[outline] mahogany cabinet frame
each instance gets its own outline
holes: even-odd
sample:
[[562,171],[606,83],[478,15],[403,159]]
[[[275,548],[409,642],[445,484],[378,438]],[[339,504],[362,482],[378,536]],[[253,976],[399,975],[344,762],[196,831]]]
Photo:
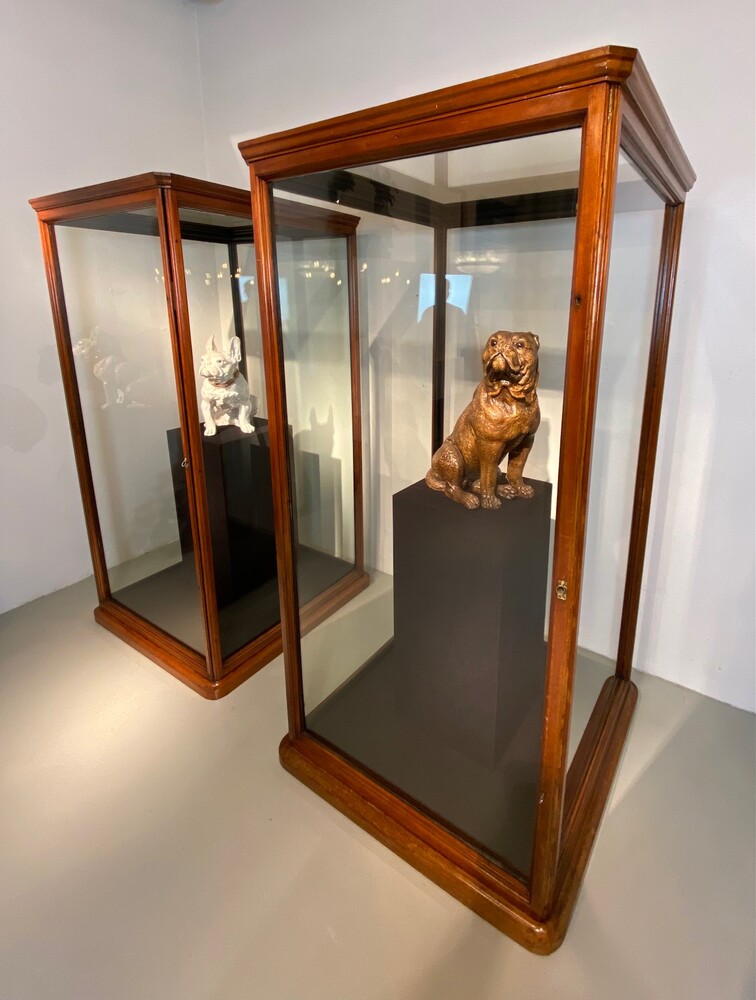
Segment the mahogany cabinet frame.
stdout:
[[[223,697],[282,651],[280,621],[225,658],[221,649],[208,503],[203,464],[202,434],[196,400],[195,360],[192,350],[182,242],[186,237],[228,243],[232,263],[236,244],[254,242],[248,191],[168,173],[149,173],[30,200],[37,213],[68,414],[99,603],[94,613],[98,622],[209,700]],[[175,377],[193,549],[207,655],[203,655],[118,601],[111,593],[82,412],[55,233],[56,223],[81,221],[144,207],[155,208],[165,280],[166,303]],[[345,238],[350,271],[349,296],[356,296],[356,216],[291,204],[281,206],[282,232],[295,239],[330,233]],[[312,599],[303,610],[310,629],[368,584],[362,563],[361,522],[355,524],[359,531],[353,570]],[[247,227],[194,226],[179,219],[182,207],[249,219]],[[360,366],[356,300],[350,298],[350,339],[356,367]],[[360,452],[355,458],[355,505],[362,511]],[[231,283],[235,324],[240,327],[241,309],[237,287]]]
[[[638,697],[630,676],[684,199],[695,177],[636,49],[610,46],[241,143],[239,148],[250,169],[269,408],[289,725],[279,753],[284,767],[419,870],[500,929],[534,952],[551,953],[563,940]],[[362,165],[578,126],[582,126],[582,149],[566,367],[552,581],[567,581],[567,600],[551,600],[537,817],[531,878],[521,882],[306,729],[301,674],[300,623],[292,557],[291,484],[287,467],[286,416],[281,338],[277,314],[271,184],[299,175]],[[651,347],[643,413],[617,671],[605,683],[568,772],[567,759],[593,429],[620,143],[666,205]]]

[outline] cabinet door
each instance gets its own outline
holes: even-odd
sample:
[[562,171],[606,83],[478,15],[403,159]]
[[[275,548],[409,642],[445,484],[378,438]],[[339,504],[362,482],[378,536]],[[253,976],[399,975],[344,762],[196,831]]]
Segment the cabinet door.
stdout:
[[250,218],[220,207],[197,207],[188,196],[180,196],[177,210],[181,236],[182,280],[191,349],[187,370],[194,387],[195,403],[190,418],[199,423],[207,519],[212,551],[213,586],[211,598],[217,618],[220,649],[225,673],[228,658],[274,628],[280,620],[270,468],[270,453],[256,277],[256,260]]

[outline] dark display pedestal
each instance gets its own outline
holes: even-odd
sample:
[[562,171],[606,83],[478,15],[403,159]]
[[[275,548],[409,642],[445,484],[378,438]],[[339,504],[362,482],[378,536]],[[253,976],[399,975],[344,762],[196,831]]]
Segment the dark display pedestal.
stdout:
[[[255,433],[245,434],[235,426],[219,427],[215,436],[202,437],[203,456],[221,648],[224,659],[278,624],[280,618],[267,419],[254,417]],[[205,644],[201,618],[197,613],[199,602],[180,429],[167,430],[167,438],[182,559],[174,565],[119,590],[113,596],[127,606],[201,652]],[[337,596],[329,603],[321,596],[356,570],[354,564],[307,546],[296,544],[299,590],[303,611],[316,602],[310,616],[313,625],[340,605]],[[366,578],[356,582],[357,591],[365,585]]]
[[[254,417],[255,433],[245,434],[235,426],[219,427],[215,435],[202,438],[206,491],[213,552],[213,564],[218,608],[222,609],[250,591],[276,579],[276,561],[267,419]],[[177,427],[167,432],[182,550],[185,555],[193,553],[186,500],[186,480],[181,464],[183,457],[180,433]],[[276,620],[278,610],[276,606],[270,625]]]
[[428,810],[475,845],[517,871],[529,871],[535,820],[546,652],[544,640],[551,484],[529,481],[536,491],[534,499],[505,502],[499,511],[469,511],[419,482],[394,496],[394,639],[376,654],[362,669],[307,716],[307,727]]
[[397,707],[416,726],[436,734],[462,754],[493,764],[513,739],[532,703],[542,697],[546,654],[544,638],[551,493],[550,484],[534,483],[536,494],[531,500],[504,501],[499,511],[470,511],[419,482],[394,496],[394,647],[405,668],[398,682]]

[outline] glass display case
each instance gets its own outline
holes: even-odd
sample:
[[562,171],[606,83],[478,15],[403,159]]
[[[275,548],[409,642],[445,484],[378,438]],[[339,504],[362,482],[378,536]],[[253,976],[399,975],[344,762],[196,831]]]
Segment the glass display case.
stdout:
[[[479,914],[535,952],[550,953],[564,936],[637,698],[630,676],[683,205],[694,176],[636,50],[608,47],[240,144],[252,181],[271,432],[281,549],[281,592],[290,728],[280,748],[283,766]],[[280,235],[292,203],[344,211],[359,221],[356,243],[361,361],[356,372],[346,328],[320,330],[321,312],[309,312],[303,283],[283,297],[279,278],[294,265]],[[330,506],[329,533],[349,545],[355,520],[344,493],[308,476],[295,432],[310,415],[320,433],[303,438],[325,467],[361,463],[365,560],[371,584],[320,627],[308,628],[296,540],[310,533],[309,507]],[[575,686],[593,710],[584,716],[572,710]]]
[[[249,192],[169,174],[154,173],[36,199],[63,378],[99,600],[95,619],[208,698],[222,697],[282,650],[270,447],[254,243]],[[282,267],[280,302],[291,301],[291,322],[304,324],[306,314],[334,324],[358,360],[354,267],[356,217],[289,203],[281,206],[281,253],[296,261],[294,277]],[[360,525],[352,518],[349,537],[335,537],[329,501],[330,528],[320,509],[302,507],[303,526],[294,548],[302,571],[299,585],[304,619],[312,627],[368,582],[362,567]],[[338,271],[326,316],[299,267],[313,248]],[[317,452],[318,427],[309,436],[294,432],[303,478],[335,477]]]

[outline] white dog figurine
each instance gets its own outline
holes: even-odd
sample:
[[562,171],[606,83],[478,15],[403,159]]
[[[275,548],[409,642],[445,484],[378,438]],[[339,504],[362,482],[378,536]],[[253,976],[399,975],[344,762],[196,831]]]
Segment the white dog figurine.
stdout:
[[201,394],[201,409],[205,423],[204,436],[216,435],[217,426],[237,425],[243,433],[252,433],[255,429],[250,419],[256,411],[256,403],[250,395],[248,383],[238,368],[241,357],[241,345],[238,337],[232,337],[227,354],[217,350],[211,337],[200,360],[199,374],[203,379]]

